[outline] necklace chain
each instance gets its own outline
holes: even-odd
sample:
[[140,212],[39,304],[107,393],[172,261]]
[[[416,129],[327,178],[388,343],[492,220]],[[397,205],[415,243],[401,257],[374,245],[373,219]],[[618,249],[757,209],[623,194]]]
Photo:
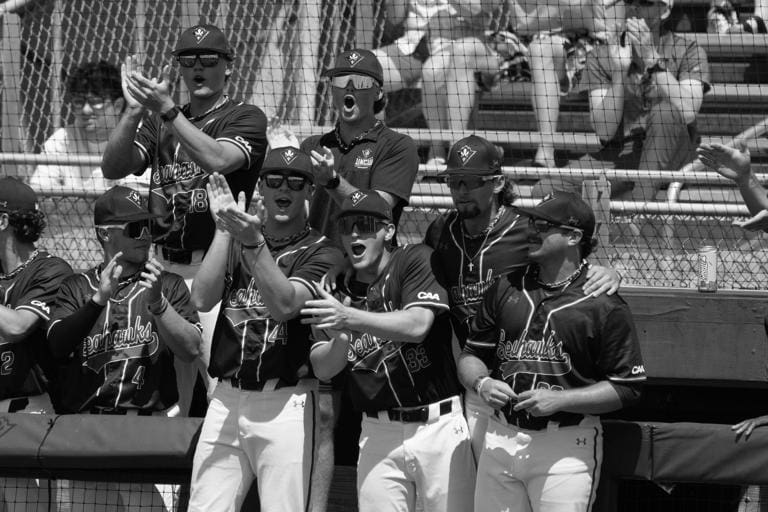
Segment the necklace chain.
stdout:
[[24,270],[28,264],[32,262],[39,254],[39,250],[35,249],[30,255],[27,260],[10,272],[5,274],[0,274],[0,280],[7,280],[13,278]]
[[377,119],[373,126],[364,131],[353,138],[349,143],[350,144],[345,144],[342,139],[340,133],[340,123],[337,123],[334,132],[339,148],[344,152],[348,151],[357,143],[361,140],[370,132],[375,129],[382,124],[381,120]]
[[[196,121],[205,117],[212,112],[216,110],[225,104],[228,99],[228,95],[223,95],[213,106],[201,115],[193,116],[190,114],[188,119],[192,122]],[[190,109],[191,111],[191,106]]]
[[545,288],[551,290],[565,287],[570,284],[581,275],[582,271],[588,263],[584,260],[574,272],[562,280],[550,283],[546,283],[542,281],[537,277],[537,282]]
[[306,236],[309,232],[311,228],[307,222],[302,230],[296,233],[283,237],[277,238],[267,234],[264,226],[262,226],[261,230],[264,237],[268,243],[270,247],[277,247],[287,245],[296,241]]
[[[463,222],[460,222],[462,251],[465,257],[468,261],[468,268],[471,273],[474,269],[474,265],[473,261],[483,249],[486,242],[491,232],[505,211],[505,206],[501,205],[496,215],[482,232],[478,235],[472,236],[466,233],[464,229]],[[484,238],[475,252],[474,255],[470,256],[466,249],[465,238],[476,239],[484,235]]]

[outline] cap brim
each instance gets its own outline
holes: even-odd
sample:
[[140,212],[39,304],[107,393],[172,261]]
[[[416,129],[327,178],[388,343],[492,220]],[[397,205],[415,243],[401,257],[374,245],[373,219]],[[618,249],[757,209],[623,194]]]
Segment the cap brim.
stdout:
[[118,218],[114,218],[116,222],[131,222],[143,220],[150,220],[155,219],[162,218],[162,215],[149,212],[144,212],[138,213],[130,215],[126,216],[122,216]]
[[281,172],[286,173],[297,174],[307,178],[310,182],[314,184],[314,174],[310,172],[294,169],[283,167],[279,167],[273,166],[271,167],[262,167],[259,172],[259,177],[260,177],[270,172]]
[[233,53],[230,51],[225,52],[220,49],[216,48],[193,47],[189,48],[178,49],[171,52],[172,56],[178,56],[183,53],[186,52],[194,51],[195,53],[210,52],[216,53],[225,56],[225,58],[231,59]]
[[379,212],[375,211],[355,210],[348,210],[339,212],[334,219],[337,221],[342,218],[347,216],[366,215],[376,217],[391,223],[393,222],[393,219],[384,215]]
[[555,224],[561,224],[560,220],[555,219],[549,215],[543,214],[538,210],[535,207],[531,208],[527,208],[515,206],[512,206],[513,210],[519,214],[525,216],[533,218],[538,218],[546,220]]
[[383,76],[378,76],[366,70],[351,68],[343,67],[345,68],[332,68],[327,70],[323,72],[321,76],[331,78],[339,75],[354,74],[368,76],[376,80],[380,85],[383,84]]

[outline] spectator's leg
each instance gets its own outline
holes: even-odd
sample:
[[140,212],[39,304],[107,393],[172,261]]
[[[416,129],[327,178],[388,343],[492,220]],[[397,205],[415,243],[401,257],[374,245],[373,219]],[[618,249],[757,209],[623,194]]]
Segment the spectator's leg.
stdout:
[[[429,128],[434,129],[449,129],[446,98],[447,100],[446,77],[447,69],[451,64],[450,45],[446,47],[433,43],[431,56],[424,64],[422,70],[422,111]],[[446,155],[445,143],[451,141],[433,140],[431,146],[430,157],[445,159]]]
[[539,130],[545,141],[538,146],[534,161],[545,167],[555,167],[554,148],[550,138],[556,133],[559,115],[560,97],[560,82],[565,72],[565,51],[561,37],[542,36],[534,39],[529,46],[530,55],[529,60],[533,84],[532,103]]
[[413,87],[421,76],[422,68],[422,63],[417,59],[412,56],[402,54],[399,50],[395,44],[372,50],[383,67],[384,91],[388,93],[397,91],[404,88]]
[[341,390],[332,390],[330,384],[321,383],[318,393],[315,436],[317,437],[315,459],[315,468],[312,474],[311,489],[311,512],[325,512],[332,482],[335,464],[334,449],[334,429],[338,416]]

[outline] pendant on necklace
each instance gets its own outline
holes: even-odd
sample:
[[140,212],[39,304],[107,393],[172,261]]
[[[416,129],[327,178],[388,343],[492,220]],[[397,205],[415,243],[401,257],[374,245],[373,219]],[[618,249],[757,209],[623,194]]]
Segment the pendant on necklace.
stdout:
[[471,273],[473,271],[474,267],[474,265],[472,261],[471,260],[468,264],[468,269]]

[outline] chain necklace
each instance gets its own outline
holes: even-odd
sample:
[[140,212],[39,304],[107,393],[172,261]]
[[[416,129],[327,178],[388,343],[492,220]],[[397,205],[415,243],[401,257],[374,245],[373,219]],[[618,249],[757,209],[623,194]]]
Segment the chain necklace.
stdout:
[[[462,251],[465,258],[469,261],[468,266],[468,270],[473,273],[474,265],[473,261],[483,249],[488,238],[491,232],[505,211],[505,206],[501,205],[496,215],[482,232],[477,235],[470,235],[465,232],[463,222],[460,222]],[[469,238],[471,240],[477,239],[483,235],[483,239],[478,248],[472,256],[469,255],[466,248],[465,239]]]
[[338,145],[342,152],[346,152],[350,150],[353,146],[365,137],[368,133],[372,131],[378,127],[382,124],[381,120],[377,119],[373,126],[354,137],[349,143],[350,144],[345,144],[342,139],[340,133],[340,123],[337,123],[334,132],[335,137]]
[[566,287],[572,283],[576,279],[580,276],[587,263],[586,259],[582,261],[578,268],[571,274],[562,280],[550,283],[546,283],[541,281],[537,275],[536,281],[543,287],[548,290],[555,290],[561,288]]
[[28,258],[27,260],[10,272],[5,274],[0,274],[0,280],[7,280],[13,278],[24,270],[28,264],[32,262],[39,254],[39,250],[35,249]]
[[194,122],[204,118],[209,114],[223,106],[228,100],[228,95],[223,95],[213,106],[201,115],[193,116],[191,114],[191,106],[189,106],[189,111],[188,119],[190,122]]
[[302,230],[296,233],[279,238],[273,237],[267,234],[264,226],[261,227],[262,234],[268,243],[270,247],[281,247],[292,243],[305,237],[311,229],[309,224],[307,223]]

